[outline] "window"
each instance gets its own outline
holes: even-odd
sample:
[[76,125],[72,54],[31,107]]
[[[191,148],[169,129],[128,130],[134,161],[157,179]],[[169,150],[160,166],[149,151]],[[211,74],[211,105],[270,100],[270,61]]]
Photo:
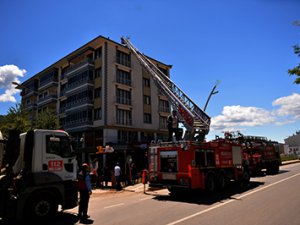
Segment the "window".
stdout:
[[167,117],[162,117],[162,115],[159,119],[159,127],[164,129],[167,128]]
[[151,124],[151,114],[147,113],[144,113],[144,123]]
[[125,53],[121,51],[117,50],[117,63],[125,66],[130,67],[131,65],[131,59],[130,54]]
[[128,131],[124,130],[118,130],[118,142],[121,143],[126,143],[136,141],[138,139],[138,135],[137,132]]
[[97,88],[94,90],[94,98],[100,98],[101,96],[101,87]]
[[117,89],[116,98],[117,96],[117,103],[121,104],[130,105],[131,103],[131,92],[129,91],[124,90],[120,89]]
[[130,86],[131,84],[131,74],[128,72],[118,69],[117,68],[116,81],[119,83],[124,84]]
[[72,155],[72,151],[68,136],[52,136],[48,135],[50,136],[46,136],[46,152],[52,154],[58,155],[62,157],[71,157]]
[[102,109],[100,108],[98,108],[94,110],[94,119],[97,120],[101,120],[102,118]]
[[160,98],[159,103],[159,111],[164,112],[170,112],[170,105],[168,101],[164,100],[161,100]]
[[102,54],[102,48],[101,47],[95,50],[95,59],[100,58],[101,58]]
[[127,110],[117,109],[116,114],[117,112],[117,124],[126,125],[132,125],[132,114],[130,110]]
[[151,97],[146,95],[144,95],[143,98],[144,104],[149,105],[151,104]]
[[143,86],[146,87],[150,87],[150,79],[146,78],[143,78]]
[[95,78],[101,77],[102,75],[102,68],[99,68],[95,69]]
[[160,158],[161,172],[177,172],[177,151],[161,151],[160,154]]

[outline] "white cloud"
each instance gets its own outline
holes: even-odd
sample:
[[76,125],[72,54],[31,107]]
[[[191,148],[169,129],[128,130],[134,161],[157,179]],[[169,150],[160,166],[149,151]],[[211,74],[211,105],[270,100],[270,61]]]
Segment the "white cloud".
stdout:
[[268,111],[264,109],[255,107],[245,107],[238,105],[234,105],[236,106],[225,106],[223,109],[222,114],[212,118],[211,127],[214,130],[236,130],[241,127],[249,127],[260,126],[265,124],[269,124],[275,121],[275,117]]
[[279,106],[279,109],[275,110],[275,112],[278,116],[282,116],[289,117],[295,120],[300,119],[300,94],[297,93],[293,93],[292,95],[279,98],[274,101],[273,101],[272,105],[275,106]]
[[244,107],[239,105],[231,106],[224,106],[223,110],[221,115],[216,116],[211,119],[211,129],[221,131],[239,130],[246,127],[252,127],[265,125],[269,124],[282,125],[295,122],[300,119],[300,94],[294,92],[292,95],[279,98],[272,102],[272,105],[280,108],[274,109],[269,111],[262,108],[252,107]]
[[0,89],[5,91],[4,92],[3,94],[0,94],[0,102],[16,102],[14,95],[20,92],[19,90],[15,89],[15,86],[11,83],[14,82],[20,83],[19,79],[17,78],[25,76],[26,70],[18,68],[17,66],[13,65],[3,65],[5,66],[0,66]]

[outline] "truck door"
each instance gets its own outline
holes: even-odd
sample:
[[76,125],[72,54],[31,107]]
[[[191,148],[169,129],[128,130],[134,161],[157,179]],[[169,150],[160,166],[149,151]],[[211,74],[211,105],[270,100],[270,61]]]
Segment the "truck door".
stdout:
[[63,133],[56,132],[58,133],[51,133],[43,135],[44,145],[45,151],[43,151],[42,167],[42,171],[49,172],[53,173],[57,175],[63,180],[76,179],[76,172],[77,172],[75,155],[74,154],[70,142],[69,137]]

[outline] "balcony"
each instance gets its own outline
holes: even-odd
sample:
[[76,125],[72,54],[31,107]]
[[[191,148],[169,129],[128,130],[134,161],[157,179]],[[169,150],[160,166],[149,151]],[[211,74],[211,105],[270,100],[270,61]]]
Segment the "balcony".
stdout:
[[57,78],[51,77],[48,78],[48,79],[41,81],[40,82],[39,90],[45,89],[52,86],[58,86],[58,82]]
[[70,77],[71,75],[76,74],[81,71],[89,70],[89,69],[94,67],[94,63],[93,61],[89,59],[86,59],[74,65],[70,66],[70,68],[66,69],[66,70],[63,76],[66,78]]
[[73,83],[69,85],[68,86],[65,91],[65,94],[68,95],[73,92],[79,90],[84,89],[82,88],[94,87],[94,81],[90,79],[82,79],[84,80],[80,80]]
[[92,119],[85,117],[87,118],[82,118],[75,120],[70,121],[66,121],[63,125],[64,129],[67,131],[73,131],[82,129],[90,127],[93,127],[93,123]]
[[72,111],[73,110],[77,110],[81,108],[93,107],[93,100],[87,97],[83,98],[82,98],[75,101],[69,102],[66,104],[65,111],[68,112]]
[[55,101],[56,103],[57,99],[57,95],[48,95],[44,97],[39,99],[37,103],[37,106],[39,106],[47,104]]

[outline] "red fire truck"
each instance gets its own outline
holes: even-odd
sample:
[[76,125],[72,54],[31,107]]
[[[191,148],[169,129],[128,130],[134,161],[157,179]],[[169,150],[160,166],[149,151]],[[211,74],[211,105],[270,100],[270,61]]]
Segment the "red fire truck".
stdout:
[[225,188],[230,180],[233,180],[246,183],[249,182],[250,176],[247,165],[247,161],[242,158],[242,148],[240,144],[225,140],[226,139],[217,139],[212,141],[199,143],[190,141],[180,142],[176,144],[172,143],[164,143],[160,145],[150,147],[149,152],[150,159],[149,172],[149,178],[150,186],[163,186],[168,188],[172,192],[184,189],[200,189],[212,192],[216,190],[220,190]]
[[233,141],[239,142],[243,147],[243,153],[244,157],[249,161],[249,170],[252,175],[258,175],[262,173],[262,170],[266,170],[266,174],[278,174],[280,165],[281,165],[281,161],[279,149],[279,143],[268,139],[262,136],[247,136],[242,134],[238,132],[237,134],[226,132],[224,137]]
[[205,135],[208,134],[210,125],[210,117],[189,98],[183,91],[146,56],[142,53],[132,44],[128,38],[122,38],[122,43],[128,47],[137,58],[146,71],[150,74],[157,86],[168,99],[172,106],[179,114],[179,119],[183,122],[189,137],[188,141],[154,143],[149,149],[149,182],[150,186],[163,186],[168,188],[172,192],[184,189],[203,189],[212,192],[218,189],[223,189],[230,180],[244,182],[248,182],[250,178],[247,159],[243,159],[242,150],[242,145],[231,140],[219,139],[207,142],[205,140]]

